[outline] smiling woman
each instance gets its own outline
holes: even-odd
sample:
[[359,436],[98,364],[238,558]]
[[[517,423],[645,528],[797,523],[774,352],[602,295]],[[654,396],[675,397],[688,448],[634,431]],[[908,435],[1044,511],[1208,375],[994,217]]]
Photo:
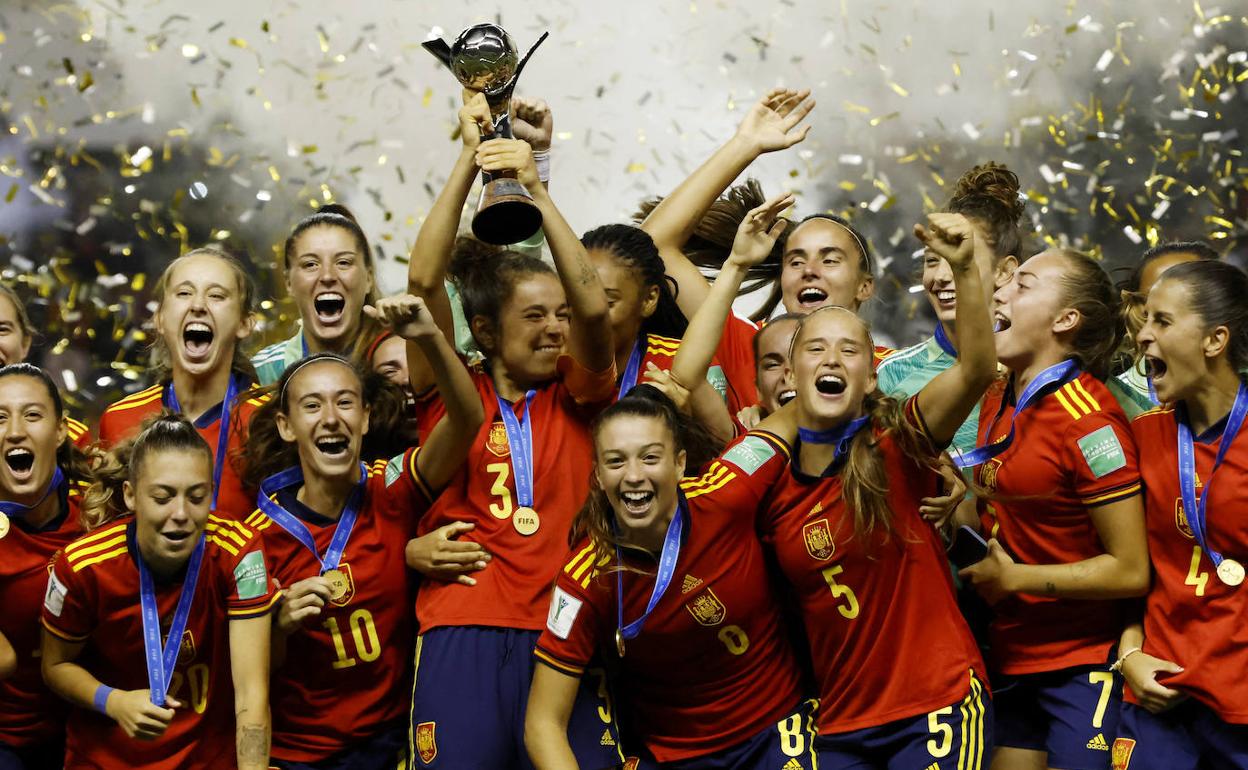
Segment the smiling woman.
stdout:
[[245,426],[257,404],[248,394],[256,374],[240,345],[250,335],[253,324],[254,288],[243,265],[237,259],[214,247],[196,249],[173,261],[162,274],[155,288],[158,305],[153,319],[156,333],[152,348],[152,363],[158,383],[109,406],[100,419],[99,437],[107,447],[136,434],[141,423],[165,409],[185,415],[215,451],[212,509],[224,516],[240,519],[254,508],[254,492],[245,489],[230,458],[245,440]]
[[284,246],[284,263],[286,287],[299,312],[302,328],[289,339],[266,347],[252,358],[261,385],[274,383],[289,365],[312,353],[324,352],[351,353],[361,332],[364,304],[372,304],[375,290],[373,261],[367,238],[351,212],[344,206],[330,203],[296,223]]
[[43,607],[42,669],[47,685],[73,705],[66,728],[66,765],[73,766],[180,768],[236,767],[247,770],[267,767],[269,612],[279,597],[268,576],[258,531],[211,515],[213,452],[185,417],[165,414],[146,425],[138,437],[117,447],[97,469],[98,477],[84,501],[84,515],[98,527],[62,549],[54,562]]

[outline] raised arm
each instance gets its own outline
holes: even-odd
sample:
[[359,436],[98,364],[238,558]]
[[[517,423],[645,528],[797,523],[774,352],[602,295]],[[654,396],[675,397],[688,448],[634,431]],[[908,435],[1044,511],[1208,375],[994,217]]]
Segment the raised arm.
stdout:
[[928,228],[916,223],[914,233],[926,246],[948,262],[952,271],[957,299],[955,323],[957,355],[956,363],[932,379],[917,395],[919,408],[924,417],[933,440],[942,445],[950,441],[995,377],[997,361],[992,327],[983,277],[973,257],[975,239],[982,238],[961,214],[928,214]]
[[539,178],[530,145],[519,139],[494,139],[481,143],[477,155],[478,165],[487,172],[512,171],[532,196],[543,217],[543,230],[568,301],[571,317],[568,345],[569,352],[585,368],[595,372],[605,371],[614,363],[614,354],[606,295],[597,273],[579,239],[564,219]]
[[704,214],[729,185],[761,154],[790,147],[804,140],[811,126],[798,126],[815,105],[808,90],[797,91],[778,88],[772,90],[751,108],[731,139],[719,149],[655,208],[641,225],[651,235],[665,264],[668,275],[677,281],[679,289],[677,300],[683,313],[691,319],[708,293],[708,283],[696,266],[684,255],[682,249]]
[[[454,345],[454,323],[450,302],[445,289],[445,281],[458,231],[462,210],[477,174],[475,155],[483,131],[493,131],[489,110],[484,94],[464,91],[466,104],[458,111],[462,146],[445,185],[435,201],[421,227],[410,254],[408,274],[408,293],[422,298],[445,337]],[[424,393],[434,382],[434,374],[427,367],[411,364],[409,355],[409,376],[414,393]]]
[[672,373],[678,382],[689,385],[698,383],[705,379],[739,288],[750,267],[762,263],[789,223],[778,216],[794,202],[793,193],[785,193],[750,211],[738,227],[731,254],[707,294],[705,300],[691,318],[672,365]]
[[435,324],[423,299],[409,294],[380,300],[373,306],[366,306],[365,312],[406,340],[409,370],[413,361],[423,361],[426,369],[431,372],[446,411],[425,441],[417,462],[421,475],[434,491],[442,489],[466,459],[470,447],[484,419],[484,411],[479,394],[468,372],[452,346]]
[[268,766],[270,743],[269,682],[269,662],[271,616],[262,616],[229,621],[230,666],[235,693],[236,749],[238,770],[265,770]]

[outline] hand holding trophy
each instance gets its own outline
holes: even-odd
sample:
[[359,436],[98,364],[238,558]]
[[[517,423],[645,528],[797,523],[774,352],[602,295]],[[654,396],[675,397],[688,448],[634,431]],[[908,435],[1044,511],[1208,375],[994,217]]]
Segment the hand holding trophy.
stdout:
[[[544,33],[522,58],[518,57],[516,46],[506,31],[494,24],[479,24],[462,31],[451,46],[439,38],[426,41],[422,46],[446,65],[465,88],[483,93],[489,106],[494,132],[492,137],[513,139],[511,112],[512,98],[519,75],[532,54],[550,33]],[[540,230],[542,218],[529,193],[512,172],[493,173],[482,170],[484,185],[472,227],[475,236],[486,243],[502,245],[524,241]]]

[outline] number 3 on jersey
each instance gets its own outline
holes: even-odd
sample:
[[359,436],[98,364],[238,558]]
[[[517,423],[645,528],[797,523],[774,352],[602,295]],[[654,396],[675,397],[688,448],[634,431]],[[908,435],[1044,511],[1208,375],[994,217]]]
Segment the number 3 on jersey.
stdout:
[[512,494],[507,484],[510,475],[511,467],[509,463],[491,463],[486,466],[486,471],[494,475],[494,481],[491,488],[491,494],[499,498],[498,502],[491,502],[489,508],[491,514],[502,521],[510,518],[513,512]]

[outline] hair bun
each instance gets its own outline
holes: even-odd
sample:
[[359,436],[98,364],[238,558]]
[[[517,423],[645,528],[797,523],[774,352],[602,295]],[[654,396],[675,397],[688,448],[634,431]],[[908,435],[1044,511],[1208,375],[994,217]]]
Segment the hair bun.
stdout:
[[318,214],[332,214],[341,216],[358,225],[358,221],[354,215],[345,205],[334,203],[330,203],[319,207],[316,212]]
[[1017,175],[1002,164],[991,161],[975,166],[963,174],[957,181],[949,208],[960,208],[973,201],[980,204],[998,206],[1013,220],[1018,220],[1024,212],[1026,202],[1020,196],[1020,183]]
[[473,237],[467,236],[458,236],[454,244],[448,272],[452,280],[458,283],[485,275],[503,259],[508,252],[503,248],[485,243]]

